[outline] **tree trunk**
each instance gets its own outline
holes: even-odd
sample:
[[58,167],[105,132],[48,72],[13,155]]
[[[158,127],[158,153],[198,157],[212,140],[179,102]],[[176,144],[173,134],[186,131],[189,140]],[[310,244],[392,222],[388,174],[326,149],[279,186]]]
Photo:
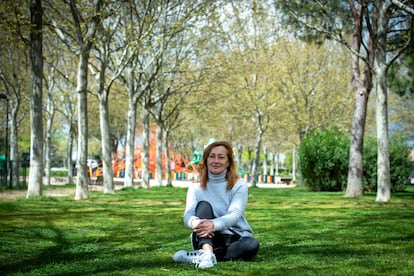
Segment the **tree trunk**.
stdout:
[[72,119],[70,119],[69,122],[70,123],[69,130],[68,138],[67,143],[67,147],[66,160],[68,172],[68,183],[72,184],[73,183],[74,183],[73,177],[74,173],[74,166],[72,158],[73,146],[73,139],[74,135],[73,132],[73,128]]
[[252,172],[253,174],[253,158],[252,160],[253,148],[252,150],[249,146],[247,149],[248,155],[248,172],[253,178]]
[[17,115],[20,105],[20,100],[18,95],[15,99],[15,103],[11,109],[9,122],[10,124],[10,158],[12,169],[12,186],[15,190],[20,187],[19,172],[19,161],[18,163],[19,158],[18,154],[19,150],[18,140],[18,128]]
[[103,173],[103,194],[115,194],[115,188],[113,178],[112,163],[111,146],[110,137],[109,114],[108,101],[109,91],[102,89],[102,92],[99,97],[100,117],[101,139],[102,151]]
[[268,175],[274,176],[275,168],[275,158],[276,156],[272,153],[274,152],[270,152],[270,154],[269,154],[271,162],[270,167],[270,174]]
[[163,175],[162,158],[163,154],[162,149],[162,137],[163,133],[162,128],[158,125],[157,124],[156,137],[156,180],[159,186],[162,186],[163,177],[161,176]]
[[263,166],[263,176],[267,176],[268,174],[267,160],[268,158],[267,148],[264,145],[263,148],[263,153],[264,157]]
[[362,86],[354,92],[354,99],[355,101],[350,143],[350,154],[347,183],[346,193],[346,197],[355,197],[363,195],[363,185],[362,181],[363,173],[363,145],[365,125],[366,111],[368,99],[368,92],[365,87]]
[[385,75],[381,76],[378,75],[379,80],[377,80],[379,83],[376,90],[377,94],[376,107],[377,140],[378,142],[377,149],[378,153],[377,166],[377,192],[376,201],[385,202],[389,201],[391,198],[391,187],[390,172],[389,149],[388,129],[387,110],[387,104],[386,79]]
[[252,170],[252,178],[251,185],[252,187],[256,187],[257,186],[257,182],[256,178],[258,175],[260,170],[259,166],[260,160],[260,151],[262,139],[263,132],[259,129],[258,133],[257,133],[255,149],[255,153]]
[[296,155],[297,157],[296,150],[296,146],[294,146],[292,152],[292,180],[294,183],[297,179],[296,174],[296,166],[297,168],[296,163],[297,160]]
[[164,148],[166,164],[167,176],[166,183],[167,181],[167,187],[172,187],[172,179],[171,175],[172,171],[171,168],[170,155],[170,151],[168,146],[169,142],[169,132],[170,131],[166,130],[163,132],[164,138],[164,144],[163,142]]
[[[354,92],[354,109],[350,142],[350,149],[348,175],[347,180],[346,197],[355,197],[363,195],[363,184],[362,180],[363,174],[363,146],[366,118],[367,104],[372,85],[372,74],[367,65],[363,70],[360,66],[361,60],[357,54],[351,53],[352,81]],[[354,12],[353,24],[354,28],[352,42],[352,48],[356,53],[360,53],[362,43],[363,15],[363,5],[358,5],[357,9]],[[373,59],[373,51],[372,40],[369,40],[367,57],[369,64]]]
[[43,101],[42,97],[43,77],[43,67],[42,34],[42,21],[43,13],[41,0],[31,0],[30,4],[31,18],[30,43],[31,69],[31,85],[30,108],[31,143],[30,148],[30,170],[27,194],[27,198],[42,195],[43,165],[43,130],[42,105]]
[[54,69],[51,70],[50,78],[47,90],[47,97],[48,95],[46,107],[47,106],[46,132],[45,145],[45,175],[46,181],[45,185],[50,187],[50,177],[51,163],[50,156],[51,158],[52,137],[52,133],[53,121],[55,113],[55,108],[52,94],[54,78],[53,73]]
[[[243,146],[241,144],[237,144],[236,148],[237,148],[236,156],[236,160],[238,164],[239,171],[243,170],[242,162],[243,150]],[[244,174],[244,171],[243,172]]]
[[142,133],[142,137],[143,145],[141,154],[142,158],[142,187],[147,189],[150,188],[149,173],[149,127],[150,115],[145,105],[145,100],[143,100],[142,117],[143,129]]
[[375,53],[374,67],[375,75],[375,83],[377,96],[376,99],[376,113],[377,141],[378,142],[377,149],[377,190],[376,201],[381,202],[388,202],[391,198],[391,188],[390,171],[389,150],[388,127],[387,100],[387,66],[386,62],[387,34],[388,19],[386,13],[388,6],[388,4],[382,1],[376,1],[379,14],[377,24],[377,47]]
[[279,158],[280,154],[279,152],[278,154],[274,156],[275,170],[275,176],[278,176],[279,174],[279,166],[280,162]]
[[124,188],[133,187],[134,172],[135,170],[134,165],[135,143],[136,118],[137,102],[135,98],[134,77],[134,70],[130,70],[129,74],[130,78],[128,85],[128,103],[127,122],[126,145],[125,168]]
[[85,199],[89,198],[89,192],[88,187],[89,181],[87,164],[88,150],[87,141],[88,141],[87,94],[88,61],[89,59],[89,50],[85,50],[80,53],[79,58],[77,81],[78,124],[78,136],[77,159],[77,182],[75,196],[75,200]]

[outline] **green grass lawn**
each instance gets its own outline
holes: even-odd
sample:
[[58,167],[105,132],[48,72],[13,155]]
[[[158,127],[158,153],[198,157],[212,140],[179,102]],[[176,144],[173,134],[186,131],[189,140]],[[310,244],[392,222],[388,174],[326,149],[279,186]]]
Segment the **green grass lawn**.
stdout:
[[375,194],[368,194],[360,198],[345,198],[343,193],[324,192],[320,193],[308,192],[301,188],[277,189],[249,188],[249,202],[246,215],[261,245],[258,256],[251,262],[231,262],[221,263],[210,269],[200,270],[189,264],[172,263],[172,255],[179,249],[190,249],[189,234],[182,221],[186,192],[184,188],[159,187],[150,189],[122,190],[113,195],[104,195],[99,192],[92,192],[89,200],[75,201],[73,197],[44,197],[33,199],[0,200],[0,275],[7,275],[302,275],[414,275],[414,190],[411,186],[407,192],[394,194],[390,203],[375,203]]

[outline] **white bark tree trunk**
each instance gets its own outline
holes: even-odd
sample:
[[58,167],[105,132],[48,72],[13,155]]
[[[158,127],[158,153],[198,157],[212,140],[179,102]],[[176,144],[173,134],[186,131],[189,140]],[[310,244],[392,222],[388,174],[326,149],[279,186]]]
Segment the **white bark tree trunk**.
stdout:
[[31,143],[30,148],[30,168],[28,188],[26,197],[42,196],[43,168],[43,119],[42,106],[43,100],[42,96],[43,78],[43,61],[42,38],[42,18],[43,16],[41,0],[31,0],[30,7],[32,22],[31,21],[30,42],[31,70],[31,85],[30,108]]
[[270,167],[270,175],[273,176],[274,176],[275,168],[275,154],[274,156],[273,152],[270,152],[269,154],[271,162]]
[[127,123],[126,144],[125,169],[124,188],[133,187],[134,172],[135,170],[134,166],[135,142],[136,119],[137,111],[136,113],[137,106],[137,102],[135,92],[134,74],[134,70],[130,69],[129,73],[130,79],[128,86],[128,102]]
[[[102,17],[102,0],[95,0],[93,5],[94,9],[90,22],[85,22],[81,20],[83,18],[80,13],[74,0],[70,0],[69,3],[74,21],[76,34],[76,40],[78,44],[78,52],[77,85],[76,91],[77,95],[78,127],[77,167],[77,180],[75,194],[75,200],[85,199],[89,198],[89,192],[88,187],[89,181],[87,164],[88,152],[88,127],[87,104],[88,67],[89,63],[90,51],[94,43],[96,31],[99,23]],[[83,24],[88,24],[88,32],[84,35],[83,28]]]
[[101,135],[102,154],[103,170],[103,194],[115,194],[115,187],[113,179],[112,162],[110,135],[109,116],[108,99],[109,95],[109,91],[108,92],[105,88],[99,96],[100,121]]
[[[266,146],[263,146],[263,153],[264,157],[263,166],[263,175],[265,178],[268,174],[268,168],[267,163],[268,155]],[[266,180],[263,181],[266,182]]]
[[368,97],[369,92],[367,91],[366,87],[361,86],[355,90],[354,95],[354,111],[352,123],[351,137],[350,148],[350,155],[348,173],[346,193],[346,197],[355,197],[363,195],[363,185],[362,181],[363,171],[363,144],[365,128],[365,122]]
[[391,187],[390,172],[389,149],[388,126],[387,101],[387,66],[386,62],[387,36],[388,19],[386,14],[389,4],[382,1],[376,1],[378,10],[377,33],[377,47],[375,53],[374,67],[376,92],[377,93],[376,102],[376,115],[377,137],[377,189],[376,201],[381,202],[388,202],[391,198]]
[[164,139],[163,138],[164,142],[163,145],[165,154],[166,166],[166,174],[167,172],[166,185],[169,187],[173,186],[172,185],[172,179],[171,175],[172,171],[171,168],[170,155],[170,151],[168,146],[169,142],[169,138],[168,140],[169,135],[169,131],[167,130],[166,129],[163,133]]
[[145,105],[145,100],[143,100],[142,117],[143,130],[142,133],[143,145],[141,154],[142,160],[142,187],[147,189],[150,188],[149,173],[149,131],[150,115]]
[[280,166],[279,162],[280,164],[279,156],[279,152],[278,154],[274,156],[274,161],[276,165],[276,171],[275,175],[278,176],[279,174],[279,166],[280,168],[279,164]]
[[258,175],[260,170],[259,166],[260,158],[260,151],[263,133],[261,129],[258,129],[256,139],[255,149],[254,162],[253,160],[252,175],[251,186],[254,187],[256,187],[257,182],[256,178]]
[[73,177],[74,173],[73,169],[74,167],[73,161],[72,159],[73,145],[74,141],[73,136],[74,136],[73,131],[73,127],[71,122],[70,121],[71,126],[69,127],[67,144],[66,161],[68,172],[68,183],[74,183]]
[[294,146],[292,152],[292,181],[296,181],[297,180],[296,173],[296,166],[297,168],[296,163],[297,160],[296,155],[297,155],[296,152],[296,146]]
[[87,85],[89,54],[89,50],[85,50],[80,53],[79,58],[77,80],[77,100],[78,122],[77,166],[77,180],[75,194],[75,200],[85,199],[89,198],[89,192],[88,187],[89,181],[87,164],[88,152],[88,127],[87,104]]
[[162,186],[163,176],[162,158],[163,154],[162,145],[163,145],[162,141],[163,133],[161,126],[157,125],[156,134],[156,180],[158,185],[161,186]]
[[52,133],[53,121],[55,113],[55,107],[53,99],[52,91],[54,86],[53,73],[54,69],[52,69],[51,72],[48,86],[47,90],[47,97],[48,95],[46,107],[47,115],[46,124],[47,124],[46,128],[45,147],[45,175],[46,181],[45,185],[49,186],[50,184],[50,179],[51,159],[50,161],[52,142]]
[[[237,150],[236,155],[236,160],[238,164],[239,171],[243,171],[243,173],[244,173],[242,161],[243,150],[243,146],[241,144],[237,144],[236,146]],[[248,175],[248,172],[247,173]]]
[[74,96],[62,95],[61,97],[61,101],[63,105],[65,117],[66,117],[67,124],[69,128],[68,130],[66,158],[66,162],[68,170],[68,183],[74,183],[74,178],[73,180],[74,172],[74,167],[73,158],[73,153],[74,137],[76,134],[74,123],[75,118],[74,117],[74,106],[72,102],[72,97]]

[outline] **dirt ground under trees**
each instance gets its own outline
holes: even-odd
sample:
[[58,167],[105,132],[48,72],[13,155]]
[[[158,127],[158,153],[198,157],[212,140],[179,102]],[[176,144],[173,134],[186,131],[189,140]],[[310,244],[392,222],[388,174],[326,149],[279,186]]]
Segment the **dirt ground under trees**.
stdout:
[[[75,187],[71,188],[65,187],[62,186],[66,184],[66,178],[51,177],[51,188],[43,188],[43,196],[59,197],[60,196],[75,196]],[[4,199],[8,199],[25,198],[27,194],[27,189],[0,189],[0,200]],[[90,192],[102,191],[102,185],[92,184],[88,186]],[[115,188],[116,190],[124,188],[121,183],[115,183]],[[46,181],[43,182],[46,183]]]

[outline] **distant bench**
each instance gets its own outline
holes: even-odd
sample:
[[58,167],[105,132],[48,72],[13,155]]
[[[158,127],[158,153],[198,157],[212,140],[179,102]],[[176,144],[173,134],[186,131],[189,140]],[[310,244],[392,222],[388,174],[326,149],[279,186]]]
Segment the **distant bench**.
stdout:
[[52,177],[52,181],[56,183],[62,183],[67,182],[67,177],[63,177],[56,176]]
[[292,182],[292,178],[290,177],[280,177],[280,182],[283,184],[290,185]]

